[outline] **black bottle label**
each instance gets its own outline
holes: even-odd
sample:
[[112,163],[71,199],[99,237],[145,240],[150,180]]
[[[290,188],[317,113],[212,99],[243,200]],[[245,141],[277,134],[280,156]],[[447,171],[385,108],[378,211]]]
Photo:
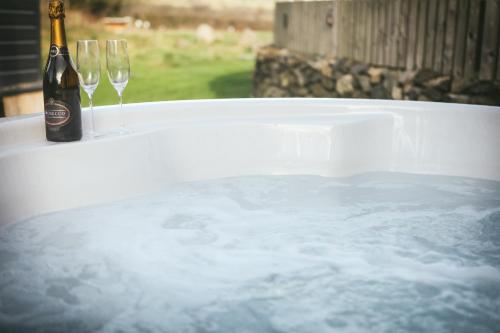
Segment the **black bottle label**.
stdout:
[[57,100],[50,98],[45,105],[45,121],[47,125],[52,126],[63,126],[67,124],[71,119],[71,115],[70,106],[65,103],[65,102]]

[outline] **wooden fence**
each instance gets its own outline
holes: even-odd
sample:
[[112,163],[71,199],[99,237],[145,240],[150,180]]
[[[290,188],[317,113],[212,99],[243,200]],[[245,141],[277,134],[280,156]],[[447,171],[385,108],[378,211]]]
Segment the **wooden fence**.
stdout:
[[500,80],[500,0],[332,0],[312,2],[277,2],[275,14],[275,44],[280,47],[285,47],[293,51],[308,54],[318,54],[349,58],[371,64],[403,69],[428,68],[447,75],[469,79]]

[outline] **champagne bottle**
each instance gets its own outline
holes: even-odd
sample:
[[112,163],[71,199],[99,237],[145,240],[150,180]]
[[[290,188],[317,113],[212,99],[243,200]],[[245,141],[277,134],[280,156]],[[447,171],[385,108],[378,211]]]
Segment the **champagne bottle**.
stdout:
[[81,139],[82,135],[82,126],[80,102],[80,92],[78,75],[69,54],[66,38],[64,24],[64,5],[63,0],[49,0],[49,15],[51,23],[51,42],[49,54],[43,77],[43,85],[46,137],[48,141],[61,142],[77,141]]

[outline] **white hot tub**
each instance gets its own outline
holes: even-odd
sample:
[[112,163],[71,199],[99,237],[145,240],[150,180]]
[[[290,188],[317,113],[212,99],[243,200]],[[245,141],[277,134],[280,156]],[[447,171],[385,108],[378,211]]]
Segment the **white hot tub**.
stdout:
[[[124,105],[125,123],[132,133],[64,144],[46,143],[42,115],[0,120],[0,326],[11,330],[41,328],[51,331],[237,332],[418,331],[494,331],[500,327],[500,111],[499,107],[367,100],[289,99],[249,99],[147,103]],[[117,107],[101,107],[96,109],[97,132],[112,132],[119,123]],[[159,237],[155,222],[169,233]],[[463,254],[452,252],[464,244]]]

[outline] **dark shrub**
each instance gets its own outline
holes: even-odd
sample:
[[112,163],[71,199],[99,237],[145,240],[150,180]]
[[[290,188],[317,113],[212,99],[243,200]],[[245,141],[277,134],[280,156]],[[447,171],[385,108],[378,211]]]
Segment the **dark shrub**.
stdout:
[[94,15],[99,15],[97,16],[106,15],[118,15],[122,7],[123,0],[72,0],[68,2],[76,8],[79,8],[87,11]]

